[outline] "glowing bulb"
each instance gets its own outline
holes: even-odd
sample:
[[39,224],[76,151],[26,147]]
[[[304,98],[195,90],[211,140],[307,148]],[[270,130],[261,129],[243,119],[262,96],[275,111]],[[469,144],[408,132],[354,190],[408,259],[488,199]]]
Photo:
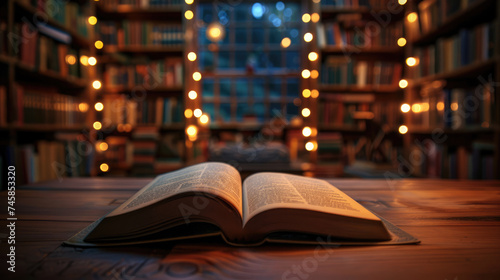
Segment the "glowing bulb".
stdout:
[[316,70],[312,70],[311,73],[311,78],[314,79],[315,79],[319,77],[319,72]]
[[196,53],[192,52],[189,52],[187,57],[189,61],[195,61],[197,57]]
[[103,104],[104,103],[98,102],[97,102],[94,107],[96,111],[102,111],[104,107]]
[[398,130],[399,130],[399,133],[402,134],[406,134],[408,131],[408,127],[404,125],[401,125]]
[[311,17],[308,13],[304,13],[302,16],[302,20],[304,23],[308,23],[311,19]]
[[313,36],[312,33],[308,32],[309,33],[305,33],[304,36],[304,41],[307,42],[311,42],[313,40]]
[[194,0],[185,0],[185,3],[189,5],[193,4]]
[[102,128],[102,124],[98,121],[97,121],[93,123],[93,127],[94,129],[99,130]]
[[315,146],[313,142],[311,141],[310,141],[306,143],[305,146],[306,150],[309,151],[313,151]]
[[313,22],[315,23],[319,21],[320,17],[318,13],[313,13],[311,16],[312,23]]
[[428,111],[430,106],[429,107],[429,103],[425,102],[426,103],[421,103],[421,110],[424,112]]
[[199,109],[195,109],[193,114],[194,114],[195,117],[198,118],[202,115],[202,110],[198,108]]
[[188,95],[189,99],[193,100],[197,98],[197,94],[196,91],[193,90],[189,92]]
[[109,165],[105,163],[102,163],[100,166],[100,170],[103,172],[107,172],[109,169]]
[[408,81],[405,79],[401,79],[399,82],[399,87],[403,89],[407,87],[408,85]]
[[190,109],[186,109],[184,113],[185,117],[187,118],[191,118],[193,115],[193,111]]
[[412,111],[415,113],[419,113],[421,112],[421,108],[420,104],[416,103],[417,104],[413,104],[412,107]]
[[407,20],[411,23],[415,22],[417,19],[417,13],[415,12],[411,12],[413,13],[409,13],[407,16]]
[[416,65],[417,61],[414,57],[408,57],[406,60],[406,64],[411,67]]
[[450,107],[452,111],[457,111],[458,109],[458,103],[456,102],[454,102],[450,104]]
[[65,59],[68,64],[70,65],[74,65],[76,63],[76,59],[74,55],[66,55]]
[[401,5],[405,5],[407,1],[408,0],[398,0],[398,3]]
[[406,113],[410,111],[411,107],[409,104],[405,103],[406,104],[402,104],[401,107],[401,111],[404,113]]
[[96,65],[97,61],[95,57],[89,57],[87,61],[88,61],[88,64],[92,66]]
[[186,129],[186,134],[187,132],[188,136],[191,136],[192,137],[197,135],[198,130],[196,126],[192,125],[191,125]]
[[301,72],[303,73],[301,74],[304,79],[306,79],[310,77],[311,76],[311,72],[307,69],[305,69]]
[[311,113],[310,109],[306,108],[303,108],[301,114],[302,112],[302,116],[305,117],[309,117]]
[[204,114],[199,118],[201,119],[199,119],[202,124],[207,124],[209,121],[209,117],[205,114]]
[[289,47],[291,43],[291,39],[287,37],[286,37],[282,39],[281,44],[282,47],[285,48]]
[[99,40],[97,40],[94,44],[95,48],[98,49],[102,49],[103,47],[103,42]]
[[304,89],[302,92],[303,97],[305,98],[309,98],[311,95],[311,91],[308,89]]
[[311,128],[307,126],[303,128],[302,132],[303,136],[307,137],[311,136],[312,132]]
[[313,98],[317,98],[319,95],[319,91],[315,89],[311,91],[311,97]]
[[95,25],[97,22],[97,18],[94,16],[90,16],[88,19],[89,24],[91,25]]
[[194,14],[191,10],[187,10],[184,15],[187,20],[191,20],[194,16]]
[[108,144],[106,142],[102,142],[98,144],[98,149],[101,151],[106,151],[108,148]]
[[398,39],[397,42],[398,46],[402,47],[406,45],[407,42],[405,38],[402,37]]
[[101,88],[101,86],[102,86],[100,81],[96,80],[92,83],[93,88],[96,89],[96,90]]
[[88,64],[88,57],[84,55],[83,54],[80,58],[80,63],[85,66],[89,65]]
[[443,111],[445,106],[444,107],[444,102],[441,101],[436,104],[436,109],[439,111]]
[[311,61],[316,61],[318,58],[318,54],[315,52],[310,52],[308,55],[308,59]]
[[88,105],[87,103],[80,103],[78,107],[80,108],[78,109],[82,112],[86,112],[87,111],[89,106]]
[[200,81],[202,77],[201,73],[199,72],[194,72],[192,76],[193,78],[193,80],[198,81]]

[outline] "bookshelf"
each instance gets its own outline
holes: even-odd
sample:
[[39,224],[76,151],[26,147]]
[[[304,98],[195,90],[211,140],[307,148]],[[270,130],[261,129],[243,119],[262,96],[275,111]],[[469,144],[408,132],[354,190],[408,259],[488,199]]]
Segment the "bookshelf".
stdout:
[[398,38],[405,38],[404,21],[404,8],[395,1],[378,1],[312,1],[312,12],[319,14],[319,21],[307,23],[314,37],[306,52],[319,54],[317,59],[308,61],[310,69],[319,70],[319,78],[310,80],[306,90],[318,89],[319,93],[314,96],[308,92],[303,95],[304,106],[310,108],[314,115],[306,119],[306,124],[318,131],[316,136],[312,135],[309,138],[318,144],[311,151],[311,160],[314,164],[316,173],[326,175],[342,175],[353,166],[370,165],[357,163],[367,161],[394,168],[396,158],[401,154],[403,146],[400,135],[396,132],[404,120],[399,107],[404,98],[403,91],[398,84],[403,75],[404,47],[398,45]]
[[[482,0],[470,1],[409,1],[405,22],[411,36],[405,51],[405,57],[416,57],[416,66],[406,66],[405,77],[408,81],[408,86],[405,90],[405,103],[412,109],[404,115],[408,131],[404,138],[405,154],[416,158],[411,164],[415,176],[445,178],[472,179],[499,179],[499,145],[500,141],[499,116],[500,103],[495,89],[500,76],[500,60],[499,37],[500,23],[499,16],[500,6],[497,1]],[[412,20],[408,17],[412,13],[417,16]]]
[[99,146],[96,161],[97,166],[105,165],[105,170],[101,169],[100,175],[118,175],[149,176],[173,170],[182,167],[186,161],[184,142],[185,127],[184,114],[184,51],[185,47],[184,38],[185,27],[183,13],[187,5],[182,1],[123,1],[100,1],[96,6],[96,14],[99,19],[97,26],[97,39],[103,44],[97,51],[101,64],[99,75],[102,84],[97,101],[102,104],[103,109],[97,113],[97,118],[103,125],[102,131],[103,135],[99,145],[105,142],[103,149]]
[[77,176],[89,176],[95,174],[93,163],[93,150],[86,149],[94,140],[91,130],[92,111],[89,107],[93,103],[94,95],[90,85],[95,74],[93,66],[88,64],[88,59],[95,57],[95,52],[91,47],[91,41],[94,36],[92,26],[87,20],[94,12],[94,4],[81,1],[68,1],[53,3],[48,1],[10,0],[0,3],[0,67],[2,74],[0,80],[0,167],[4,171],[8,165],[14,165],[16,169],[16,180],[18,184]]

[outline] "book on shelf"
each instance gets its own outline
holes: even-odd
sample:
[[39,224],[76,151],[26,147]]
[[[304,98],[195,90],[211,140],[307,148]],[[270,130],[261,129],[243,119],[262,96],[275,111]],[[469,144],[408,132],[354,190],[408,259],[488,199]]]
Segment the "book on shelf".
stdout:
[[105,138],[104,142],[108,144],[108,148],[103,154],[104,160],[111,166],[121,165],[128,166],[132,166],[133,162],[133,147],[132,143],[129,138],[130,137],[124,136],[109,136]]
[[325,166],[326,165],[335,165],[342,164],[342,160],[343,140],[341,133],[333,132],[323,132],[318,134],[317,139],[318,148],[317,149],[317,165]]
[[428,45],[428,46],[415,49],[415,55],[418,59],[418,62],[415,73],[417,78],[440,73],[446,73],[470,64],[485,61],[494,56],[494,38],[495,26],[494,22],[477,25],[473,28],[467,29],[462,29],[455,35],[448,37],[441,37],[437,39],[435,44]]
[[161,60],[156,60],[143,63],[137,63],[133,65],[107,65],[104,74],[104,81],[107,89],[119,88],[122,87],[131,89],[136,86],[143,86],[147,89],[164,88],[172,88],[181,87],[183,84],[183,67],[182,58],[176,58],[171,57]]
[[154,126],[140,126],[136,127],[132,133],[133,157],[132,174],[136,176],[147,176],[154,175],[154,167],[157,151],[159,136],[158,128]]
[[339,56],[328,56],[325,60],[321,67],[321,83],[326,85],[349,86],[355,86],[360,87],[372,85],[372,86],[385,85],[397,85],[401,77],[402,67],[400,63],[377,61],[373,61],[357,60],[352,58]]
[[321,6],[325,8],[336,8],[340,9],[351,8],[357,8],[364,7],[374,9],[380,9],[387,8],[387,3],[390,1],[386,0],[324,0],[322,1],[321,2]]
[[99,29],[99,35],[105,46],[116,46],[120,47],[131,46],[164,46],[177,47],[182,46],[184,39],[184,32],[182,26],[178,24],[168,23],[162,23],[131,20],[125,20],[120,22],[110,21],[106,21],[100,22]]
[[379,32],[373,32],[367,24],[367,21],[358,20],[353,23],[330,22],[320,23],[317,24],[317,43],[319,48],[324,48],[327,46],[341,47],[350,46],[354,46],[362,48],[366,48],[382,46],[387,47],[391,46],[396,47],[398,38],[403,37],[403,23],[399,21],[379,30]]
[[199,164],[159,176],[117,208],[66,241],[64,244],[78,246],[106,246],[147,243],[214,236],[222,237],[229,245],[259,245],[265,242],[317,244],[319,238],[332,245],[379,245],[420,243],[417,239],[369,211],[353,199],[324,180],[279,173],[258,173],[249,177],[242,182],[239,172],[230,165],[216,162]]
[[113,10],[123,8],[133,8],[150,9],[155,8],[176,7],[180,7],[184,4],[184,0],[104,0],[99,3],[102,7]]

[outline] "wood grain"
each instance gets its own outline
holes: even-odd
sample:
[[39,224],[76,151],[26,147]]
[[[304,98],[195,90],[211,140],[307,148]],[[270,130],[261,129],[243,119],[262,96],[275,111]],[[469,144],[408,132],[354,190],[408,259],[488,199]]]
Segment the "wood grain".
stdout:
[[[384,180],[329,180],[332,184],[339,188],[371,210],[422,240],[421,245],[371,247],[367,246],[337,247],[276,245],[268,244],[260,247],[244,248],[231,247],[218,239],[114,248],[77,248],[62,246],[61,242],[81,229],[90,222],[112,210],[146,184],[150,179],[66,179],[61,182],[48,182],[22,187],[16,193],[18,220],[16,229],[17,237],[17,271],[14,278],[55,279],[405,279],[500,279],[500,181],[486,181],[398,180],[390,183]],[[4,259],[7,248],[6,229],[2,225],[0,248]],[[6,273],[5,267],[0,273],[1,280],[14,276]],[[0,200],[5,201],[6,193],[0,193]]]

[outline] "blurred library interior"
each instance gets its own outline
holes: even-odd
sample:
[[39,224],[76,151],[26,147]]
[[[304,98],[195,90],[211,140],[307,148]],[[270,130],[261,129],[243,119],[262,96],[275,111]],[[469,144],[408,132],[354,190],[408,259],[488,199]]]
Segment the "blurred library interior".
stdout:
[[500,179],[500,103],[497,96],[500,88],[500,2],[492,0],[340,0],[255,1],[233,0],[204,1],[198,0],[70,0],[8,0],[0,2],[0,154],[1,182],[5,182],[7,166],[16,165],[18,184],[72,177],[153,176],[204,161],[228,162],[244,174],[265,171],[285,172],[315,177]]

